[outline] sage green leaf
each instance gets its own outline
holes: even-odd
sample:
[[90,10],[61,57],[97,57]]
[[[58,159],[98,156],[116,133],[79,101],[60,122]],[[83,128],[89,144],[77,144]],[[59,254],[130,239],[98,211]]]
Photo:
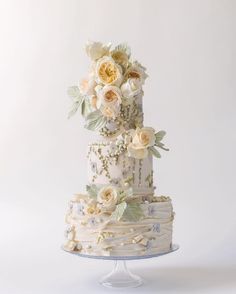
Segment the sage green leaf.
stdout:
[[107,119],[102,115],[100,111],[96,111],[91,113],[86,117],[86,121],[85,128],[86,128],[90,130],[95,131],[99,130],[105,126],[107,122]]
[[165,146],[163,143],[159,142],[156,144],[155,143],[156,146],[166,151],[169,151],[169,149],[163,146]]
[[149,147],[149,152],[150,150],[151,154],[157,158],[161,158],[161,155],[158,150],[154,147]]
[[123,190],[119,191],[119,202],[123,202],[124,201],[132,196],[133,196],[133,189],[131,186],[130,188]]
[[72,117],[77,111],[81,104],[83,99],[82,99],[79,101],[74,102],[72,106],[71,105],[71,109],[68,114],[68,118]]
[[123,218],[126,221],[135,222],[139,220],[143,217],[143,212],[141,208],[139,203],[128,203],[126,208],[123,214],[122,220]]
[[83,102],[84,100],[83,94],[82,96],[81,94],[78,87],[77,86],[73,86],[68,89],[68,95],[72,98],[73,102],[72,107],[71,105],[71,110],[69,111],[68,118],[69,118],[75,114]]
[[93,184],[94,185],[86,185],[86,190],[90,197],[95,198],[97,198],[98,191],[98,187],[97,186]]
[[69,87],[67,92],[70,97],[75,101],[80,99],[81,95],[82,96],[78,87],[79,86],[71,86],[73,87]]
[[116,208],[114,212],[112,213],[111,218],[114,220],[119,221],[122,217],[126,209],[127,205],[127,204],[124,200],[124,202],[119,203],[121,204],[116,205]]
[[155,134],[156,139],[156,143],[162,140],[163,138],[166,134],[166,132],[162,130],[158,132]]
[[160,142],[156,142],[155,145],[161,148],[162,147],[164,147],[164,143]]
[[91,113],[93,111],[89,101],[86,99],[84,99],[81,105],[81,114],[85,117],[87,117],[89,113]]
[[95,120],[102,116],[102,114],[100,110],[95,110],[97,111],[94,111],[88,114],[86,118],[86,120]]

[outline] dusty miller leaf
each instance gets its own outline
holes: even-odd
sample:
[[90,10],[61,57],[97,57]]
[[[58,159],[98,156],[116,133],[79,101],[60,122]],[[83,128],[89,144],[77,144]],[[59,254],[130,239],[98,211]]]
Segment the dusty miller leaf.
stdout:
[[82,116],[87,117],[89,113],[93,112],[92,111],[92,108],[89,101],[86,99],[84,99],[81,105],[81,112]]
[[156,143],[160,142],[164,137],[166,134],[166,132],[162,130],[160,131],[155,134],[156,139]]
[[74,100],[73,101],[79,100],[81,96],[80,90],[79,90],[78,86],[71,86],[73,87],[69,87],[67,91],[67,93],[69,96],[70,97]]
[[149,147],[149,152],[150,150],[151,154],[157,158],[161,158],[161,155],[158,150],[154,147]]
[[88,114],[86,118],[86,120],[95,120],[102,116],[102,114],[100,110],[95,110],[97,111],[94,111]]
[[107,120],[102,114],[99,110],[98,110],[88,114],[88,116],[86,118],[86,123],[85,128],[86,128],[93,131],[99,130],[105,126],[107,122]]
[[139,220],[143,217],[143,212],[141,208],[139,203],[128,203],[126,208],[123,214],[123,216],[122,218],[127,221],[134,222],[138,221]]
[[90,197],[95,198],[97,198],[98,188],[97,189],[96,185],[92,184],[94,185],[86,185],[86,190]]
[[127,207],[127,203],[124,201],[117,205],[115,210],[112,214],[111,216],[113,220],[119,221],[122,217]]
[[84,98],[81,94],[78,87],[77,86],[73,86],[69,88],[68,89],[68,95],[72,98],[73,102],[71,109],[69,112],[68,117],[69,118],[75,114],[83,102]]

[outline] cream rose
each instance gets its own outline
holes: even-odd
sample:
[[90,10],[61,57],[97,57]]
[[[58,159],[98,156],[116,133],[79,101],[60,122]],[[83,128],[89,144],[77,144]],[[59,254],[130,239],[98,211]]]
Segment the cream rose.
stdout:
[[138,146],[143,147],[149,147],[154,146],[155,142],[155,131],[153,128],[149,127],[145,127],[141,128],[137,128],[134,133],[132,143]]
[[117,50],[113,50],[115,51],[111,52],[111,56],[115,61],[117,63],[123,67],[125,69],[126,69],[129,61],[129,58],[125,51],[119,50],[121,51]]
[[130,79],[134,78],[139,80],[141,84],[143,84],[148,76],[145,71],[146,69],[142,66],[136,60],[129,68],[125,74],[125,78],[127,79],[132,78]]
[[85,205],[84,210],[85,215],[90,215],[99,214],[101,211],[99,207],[98,208],[97,203],[95,200],[91,200]]
[[105,55],[109,54],[109,50],[111,46],[111,44],[105,45],[99,42],[87,42],[85,49],[87,54],[91,59],[95,61],[96,60],[100,58]]
[[122,74],[122,70],[121,67],[117,64],[116,64],[114,60],[110,57],[105,56],[97,61],[96,69],[95,70],[95,74],[97,83],[107,85],[114,85],[119,86],[121,83],[123,78]]
[[96,90],[98,98],[98,105],[97,103],[98,108],[102,105],[110,106],[115,104],[120,105],[122,101],[122,94],[119,88],[115,86],[108,86],[110,85],[98,88],[97,86]]
[[136,78],[129,78],[121,87],[121,91],[124,97],[129,98],[131,98],[135,96],[141,92],[142,90],[142,84],[140,80]]
[[108,86],[110,85],[102,87],[103,86],[97,86],[96,89],[97,97],[98,97],[96,105],[98,109],[100,109],[104,116],[108,117],[109,118],[115,118],[119,115],[120,109],[120,105],[122,101],[122,94],[119,88],[115,86]]
[[118,198],[117,190],[112,186],[107,186],[102,188],[101,188],[97,196],[97,200],[102,206],[103,207],[108,210],[114,210],[115,206],[117,202]]
[[132,139],[131,143],[129,143],[127,148],[128,154],[128,156],[140,159],[146,158],[148,155],[148,147],[154,146],[155,142],[155,131],[153,128],[147,127],[143,127],[145,128],[138,128],[133,132],[132,133]]

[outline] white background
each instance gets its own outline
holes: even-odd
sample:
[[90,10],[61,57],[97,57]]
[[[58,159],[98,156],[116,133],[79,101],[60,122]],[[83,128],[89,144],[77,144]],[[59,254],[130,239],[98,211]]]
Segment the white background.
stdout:
[[236,42],[236,1],[213,0],[183,1],[106,0],[90,1],[67,0],[20,1],[9,0],[0,2],[0,154],[0,201],[0,226],[1,230],[0,253],[0,292],[5,294],[42,293],[109,293],[96,283],[98,278],[112,268],[112,262],[81,259],[60,251],[63,240],[64,216],[68,202],[73,193],[82,192],[86,183],[86,146],[95,136],[83,128],[83,121],[79,116],[66,120],[70,102],[66,94],[67,87],[75,84],[87,74],[88,62],[83,47],[87,39],[115,43],[127,41],[132,49],[133,56],[147,67],[150,78],[146,81],[144,102],[145,125],[167,130],[166,143],[172,150],[155,163],[155,179],[159,193],[172,196],[176,216],[174,230],[174,241],[180,244],[181,249],[177,252],[159,259],[130,262],[130,269],[146,278],[146,285],[128,292],[134,293],[235,293],[236,263],[236,194],[235,161],[236,137],[236,66],[235,58]]

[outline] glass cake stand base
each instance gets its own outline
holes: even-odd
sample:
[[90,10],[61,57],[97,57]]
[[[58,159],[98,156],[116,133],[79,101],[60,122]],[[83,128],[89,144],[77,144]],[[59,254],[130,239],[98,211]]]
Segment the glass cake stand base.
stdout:
[[130,288],[137,287],[143,284],[142,278],[138,276],[131,273],[128,269],[126,263],[127,260],[131,260],[146,259],[150,258],[157,257],[171,253],[179,249],[179,245],[173,243],[169,251],[157,254],[148,255],[140,256],[97,256],[84,254],[74,251],[69,251],[64,248],[63,249],[68,252],[81,257],[92,258],[92,259],[113,260],[114,262],[114,267],[112,271],[108,274],[101,278],[99,282],[103,286],[111,288],[126,289]]
[[116,260],[114,263],[114,267],[112,271],[108,274],[101,278],[99,282],[102,285],[106,287],[113,288],[131,288],[140,286],[143,282],[141,277],[138,276],[131,273],[128,269],[125,260]]

